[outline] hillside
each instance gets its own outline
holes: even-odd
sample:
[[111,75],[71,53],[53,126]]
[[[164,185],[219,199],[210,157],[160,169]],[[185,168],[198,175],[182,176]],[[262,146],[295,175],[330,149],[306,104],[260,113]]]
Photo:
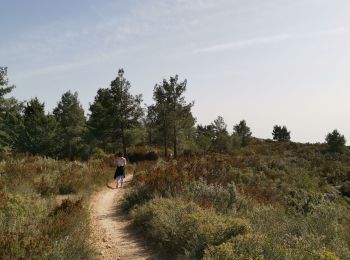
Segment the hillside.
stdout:
[[203,154],[171,161],[145,162],[138,164],[134,177],[134,191],[127,196],[124,202],[125,209],[130,210],[135,226],[144,232],[146,237],[157,244],[164,250],[180,259],[253,259],[350,259],[350,208],[349,202],[350,154],[328,154],[326,145],[309,145],[290,143],[258,142],[231,154]]
[[0,259],[92,259],[95,254],[88,241],[90,233],[89,226],[89,213],[86,206],[91,192],[100,188],[110,177],[112,169],[103,160],[92,160],[86,163],[78,162],[57,161],[53,159],[20,155],[1,154],[0,163]]
[[[133,174],[132,187],[124,196],[122,207],[130,214],[135,231],[141,232],[144,240],[162,254],[180,259],[350,259],[350,211],[349,202],[350,154],[328,153],[326,145],[317,145],[289,143],[278,143],[260,140],[229,154],[221,153],[192,154],[169,160],[142,155],[146,149],[140,147],[130,154],[134,164],[128,166],[128,173]],[[91,212],[88,206],[92,192],[97,191],[110,180],[114,169],[110,167],[111,158],[89,160],[85,163],[64,161],[19,155],[2,154],[0,168],[0,242],[0,258],[5,259],[25,258],[30,259],[94,259],[99,257],[99,251],[89,243],[90,231],[88,224]],[[109,221],[116,224],[125,217],[116,217],[111,211]],[[129,235],[125,233],[119,239],[126,239]],[[120,232],[132,232],[124,228]]]

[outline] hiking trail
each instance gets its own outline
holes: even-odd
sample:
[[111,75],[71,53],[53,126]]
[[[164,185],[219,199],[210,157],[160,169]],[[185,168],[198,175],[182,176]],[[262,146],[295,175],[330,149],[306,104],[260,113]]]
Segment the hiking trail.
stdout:
[[96,249],[101,259],[118,259],[122,260],[127,259],[157,259],[146,246],[143,240],[133,228],[131,225],[131,221],[127,214],[122,209],[122,200],[126,192],[129,188],[128,185],[132,178],[131,174],[127,176],[124,182],[124,187],[116,189],[113,182],[113,186],[108,185],[99,192],[93,195],[90,203],[91,221],[91,242]]

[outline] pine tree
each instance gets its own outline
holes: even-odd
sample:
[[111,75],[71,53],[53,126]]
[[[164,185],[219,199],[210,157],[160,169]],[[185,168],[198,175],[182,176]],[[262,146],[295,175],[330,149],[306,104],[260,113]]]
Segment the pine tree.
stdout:
[[186,139],[186,131],[194,126],[195,120],[192,114],[191,109],[194,103],[192,102],[188,103],[185,101],[184,92],[186,91],[187,83],[187,79],[182,82],[178,82],[178,75],[171,77],[169,81],[163,80],[162,84],[157,84],[154,88],[153,97],[155,104],[149,108],[155,113],[155,117],[163,136],[164,154],[167,158],[168,154],[168,143],[172,141],[173,147],[173,154],[175,158],[178,156],[178,149],[179,137],[182,135]]
[[54,116],[50,115],[46,115],[44,109],[44,103],[41,103],[36,97],[27,103],[24,109],[23,118],[23,123],[21,127],[20,134],[17,142],[17,146],[20,151],[30,153],[34,155],[39,155],[56,156],[57,150],[57,130],[58,126]]
[[338,132],[338,130],[334,130],[333,132],[327,134],[326,139],[326,141],[329,147],[329,151],[331,152],[335,152],[340,153],[344,152],[345,148],[346,141],[345,137]]
[[234,126],[234,131],[233,135],[237,136],[238,137],[240,141],[240,145],[243,146],[243,147],[248,145],[251,140],[252,132],[251,132],[249,127],[246,125],[246,121],[245,120],[241,120],[240,123]]
[[227,129],[227,125],[224,120],[223,116],[218,116],[218,118],[214,120],[215,121],[211,124],[214,132],[214,137],[212,141],[212,149],[217,152],[227,152],[230,150],[231,146],[231,139],[228,133]]
[[196,129],[195,138],[196,145],[201,149],[205,151],[209,151],[212,147],[212,143],[215,137],[215,134],[213,125],[197,125]]
[[83,109],[78,99],[78,93],[76,92],[73,94],[69,91],[62,95],[61,99],[57,106],[54,110],[53,113],[58,123],[59,127],[59,136],[62,141],[60,149],[60,156],[64,158],[68,158],[71,160],[78,156],[79,150],[83,145],[83,139],[87,129],[86,126],[86,120]]
[[110,145],[114,146],[117,140],[120,140],[122,144],[124,154],[126,154],[128,144],[126,136],[127,130],[129,130],[140,125],[143,114],[143,110],[141,107],[142,95],[134,95],[130,94],[131,83],[124,78],[124,69],[119,69],[117,78],[111,82],[111,88],[99,89],[94,102],[90,107],[91,114],[88,123],[90,129],[95,139],[99,140],[99,144],[104,146],[105,150]]
[[0,67],[0,148],[9,147],[7,148],[12,148],[14,145],[18,136],[19,128],[21,121],[21,116],[22,104],[18,102],[15,98],[6,98],[5,96],[13,90],[15,86],[9,86],[8,82],[7,73],[7,67]]
[[280,142],[289,142],[290,140],[290,132],[288,131],[286,126],[280,127],[282,126],[275,125],[273,129],[272,136],[273,134],[273,140]]

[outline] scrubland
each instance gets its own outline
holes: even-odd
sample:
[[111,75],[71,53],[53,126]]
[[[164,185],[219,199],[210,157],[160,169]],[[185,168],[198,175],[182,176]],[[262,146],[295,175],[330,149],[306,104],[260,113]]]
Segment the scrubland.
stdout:
[[57,161],[53,159],[20,155],[8,155],[4,153],[1,157],[0,164],[0,259],[87,259],[94,258],[94,252],[89,243],[89,214],[86,207],[89,194],[105,183],[111,174],[111,168],[102,160],[93,160],[84,163],[80,162]]
[[[261,141],[225,154],[192,152],[171,160],[158,159],[157,150],[142,147],[130,153],[132,164],[127,171],[134,174],[132,191],[127,194],[123,202],[124,209],[130,214],[134,227],[140,230],[146,240],[165,254],[178,259],[350,259],[350,154],[329,153],[325,144],[311,144],[281,143]],[[0,163],[0,259],[92,259],[96,256],[89,242],[89,214],[87,206],[89,195],[104,185],[113,174],[110,157],[104,155],[86,162],[61,161],[43,157],[36,157],[2,153]]]
[[328,153],[325,145],[317,144],[276,143],[272,142],[258,142],[229,154],[206,154],[183,157],[176,160],[138,163],[135,169],[133,182],[134,188],[124,199],[124,208],[131,214],[135,227],[143,231],[145,237],[161,250],[177,259],[350,259],[350,208],[349,202],[350,154]]

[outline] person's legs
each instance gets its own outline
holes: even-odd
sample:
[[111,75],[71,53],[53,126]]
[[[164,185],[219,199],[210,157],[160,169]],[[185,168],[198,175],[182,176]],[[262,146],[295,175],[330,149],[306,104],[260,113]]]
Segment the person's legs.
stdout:
[[123,176],[117,176],[116,179],[116,187],[118,188],[120,182],[120,187],[123,187]]

